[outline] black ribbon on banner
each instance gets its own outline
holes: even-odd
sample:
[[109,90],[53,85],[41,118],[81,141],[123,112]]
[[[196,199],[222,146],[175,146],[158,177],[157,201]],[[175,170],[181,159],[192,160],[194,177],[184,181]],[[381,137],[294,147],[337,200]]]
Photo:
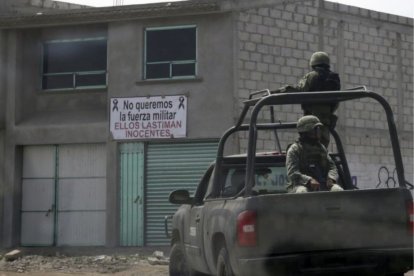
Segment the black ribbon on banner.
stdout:
[[113,106],[112,111],[116,111],[114,110],[119,111],[118,108],[117,104],[118,106],[118,101],[119,100],[115,99],[113,101]]
[[185,109],[184,103],[185,99],[182,95],[179,99],[180,103],[178,109],[182,109],[181,108]]

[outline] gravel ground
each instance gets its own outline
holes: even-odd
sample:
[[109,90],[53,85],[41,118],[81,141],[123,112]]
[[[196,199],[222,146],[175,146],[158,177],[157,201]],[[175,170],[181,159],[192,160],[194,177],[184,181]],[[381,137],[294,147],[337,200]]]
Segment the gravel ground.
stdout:
[[[66,276],[70,275],[99,276],[113,275],[118,276],[168,276],[168,255],[170,248],[117,248],[113,249],[107,248],[30,248],[19,249],[22,251],[22,256],[13,261],[6,261],[3,256],[7,251],[0,251],[0,276],[17,276],[21,275],[42,276]],[[155,251],[164,253],[164,257],[154,257],[154,255],[160,255],[161,253],[154,254]],[[414,276],[413,270],[404,275],[407,276]],[[153,264],[154,261],[161,264]]]
[[[85,249],[80,248],[63,250],[61,249],[26,249],[20,249],[23,255],[14,261],[6,261],[3,255],[8,252],[0,252],[0,276],[14,276],[23,274],[37,276],[90,275],[144,276],[168,276],[168,258],[169,248],[132,248],[110,249],[103,248]],[[163,252],[165,256],[154,257],[154,251]]]

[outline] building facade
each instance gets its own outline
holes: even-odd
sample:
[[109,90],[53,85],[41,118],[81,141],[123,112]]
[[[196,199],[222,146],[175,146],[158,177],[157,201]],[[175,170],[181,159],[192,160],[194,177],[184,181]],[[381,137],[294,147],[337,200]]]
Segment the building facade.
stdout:
[[78,5],[64,2],[48,0],[36,1],[38,0],[4,0],[0,2],[0,15],[34,15],[38,13],[42,13],[51,11],[59,9],[61,10],[74,9],[86,8],[87,6],[82,5]]
[[[203,0],[54,12],[33,16],[16,15],[3,17],[0,21],[0,106],[0,206],[2,246],[119,246],[165,245],[169,243],[164,234],[164,216],[172,213],[177,207],[168,203],[168,193],[177,188],[194,190],[200,177],[214,159],[219,138],[238,118],[242,101],[253,91],[267,88],[274,89],[288,83],[293,84],[309,70],[308,61],[312,52],[322,50],[330,53],[333,69],[340,73],[343,88],[365,85],[384,96],[392,105],[398,125],[407,179],[412,180],[413,148],[412,136],[413,102],[413,20],[406,18],[320,1],[221,1]],[[383,115],[370,101],[340,105],[338,127],[344,141],[352,174],[357,182],[382,185],[382,173],[388,173],[387,184],[393,173],[392,156],[383,134],[387,132]],[[300,108],[287,106],[276,110],[277,120],[296,121],[301,115]],[[274,150],[274,137],[266,134],[257,142],[261,150]],[[241,135],[234,138],[229,151],[243,151],[246,147],[246,137]],[[280,135],[283,146],[295,138],[294,132]],[[268,114],[263,114],[262,121],[269,120]]]

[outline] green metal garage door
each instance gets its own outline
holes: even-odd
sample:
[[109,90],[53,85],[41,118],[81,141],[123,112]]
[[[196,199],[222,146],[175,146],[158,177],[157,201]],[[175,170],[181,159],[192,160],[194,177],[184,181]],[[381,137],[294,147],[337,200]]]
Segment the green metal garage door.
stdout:
[[140,246],[144,245],[144,229],[143,224],[144,220],[143,216],[144,188],[144,143],[126,143],[120,145],[120,172],[121,192],[120,205],[121,209],[120,232],[120,244],[123,246]]
[[146,240],[146,244],[151,246],[168,245],[170,241],[165,237],[164,226],[164,216],[172,214],[177,210],[178,206],[168,203],[168,194],[175,189],[188,189],[193,194],[201,178],[211,162],[215,160],[217,148],[217,142],[211,142],[197,143],[193,143],[159,144],[149,144],[147,154],[146,185],[146,221],[145,226]]

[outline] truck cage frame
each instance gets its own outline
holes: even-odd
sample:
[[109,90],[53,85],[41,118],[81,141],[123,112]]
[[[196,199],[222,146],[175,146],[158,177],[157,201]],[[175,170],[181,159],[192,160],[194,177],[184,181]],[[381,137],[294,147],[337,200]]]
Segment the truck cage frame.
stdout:
[[[280,151],[280,144],[277,135],[277,130],[282,129],[292,129],[296,127],[296,122],[290,123],[275,122],[274,115],[273,106],[291,104],[327,104],[338,103],[357,99],[370,98],[376,100],[384,109],[387,119],[388,127],[395,163],[399,187],[404,188],[408,186],[412,189],[414,186],[406,181],[404,175],[404,170],[397,130],[392,110],[388,102],[380,95],[363,86],[347,90],[339,91],[304,92],[293,92],[272,94],[269,89],[252,92],[249,97],[249,99],[244,101],[244,106],[236,124],[225,132],[219,141],[214,173],[214,180],[217,181],[220,177],[219,173],[223,164],[224,158],[223,152],[228,138],[233,134],[240,131],[248,131],[247,161],[246,166],[245,187],[244,196],[249,197],[252,193],[252,189],[254,182],[254,176],[257,140],[258,130],[274,130],[277,143]],[[352,183],[351,176],[341,140],[337,132],[333,129],[329,129],[335,141],[338,152],[338,156],[343,170],[345,182]],[[271,123],[258,123],[258,118],[259,112],[266,106],[270,106]],[[244,122],[250,109],[251,113],[250,122],[246,124]],[[219,191],[214,191],[214,193],[219,193]],[[262,95],[259,97],[254,97],[258,95]]]

